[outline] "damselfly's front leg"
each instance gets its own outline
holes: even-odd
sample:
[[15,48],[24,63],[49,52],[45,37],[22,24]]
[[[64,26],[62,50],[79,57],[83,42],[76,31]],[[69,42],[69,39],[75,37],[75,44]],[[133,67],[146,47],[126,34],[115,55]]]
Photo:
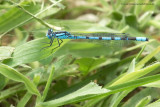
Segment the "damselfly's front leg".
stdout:
[[52,44],[54,40],[54,38],[52,39],[51,37],[50,44],[50,45],[42,48],[41,51],[44,49],[49,47],[53,45]]
[[62,41],[64,40],[60,39],[61,41],[60,45],[64,42]]
[[60,46],[63,42],[62,38],[61,40],[60,38],[61,42],[60,43],[58,38],[57,37],[58,45],[58,46],[52,49],[52,53],[53,51],[53,50],[59,47],[60,47]]

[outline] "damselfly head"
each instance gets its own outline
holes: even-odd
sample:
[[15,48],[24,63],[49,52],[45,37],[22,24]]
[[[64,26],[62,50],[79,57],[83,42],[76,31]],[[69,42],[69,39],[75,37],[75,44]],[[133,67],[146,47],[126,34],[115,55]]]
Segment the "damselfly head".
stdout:
[[50,40],[52,37],[53,29],[48,29],[48,31],[46,35]]

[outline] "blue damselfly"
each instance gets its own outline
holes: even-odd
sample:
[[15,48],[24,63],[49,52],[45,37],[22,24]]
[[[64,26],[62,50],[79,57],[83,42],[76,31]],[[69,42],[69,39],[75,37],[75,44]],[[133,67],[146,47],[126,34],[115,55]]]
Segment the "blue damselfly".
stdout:
[[72,33],[65,31],[55,31],[55,32],[51,29],[49,29],[47,33],[46,34],[46,35],[50,40],[49,46],[46,47],[48,47],[52,46],[52,44],[55,38],[56,40],[57,38],[58,44],[59,45],[55,48],[61,47],[59,46],[63,43],[63,39],[81,39],[96,40],[108,41],[141,41],[145,42],[143,41],[148,41],[149,39],[145,37],[131,37],[127,36],[130,34],[122,33]]

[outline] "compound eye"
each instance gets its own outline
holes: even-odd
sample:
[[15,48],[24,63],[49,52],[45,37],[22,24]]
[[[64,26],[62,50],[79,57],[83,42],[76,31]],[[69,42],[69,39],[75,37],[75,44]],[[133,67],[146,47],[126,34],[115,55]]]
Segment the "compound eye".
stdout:
[[52,34],[53,30],[51,29],[49,29],[48,32],[48,34]]
[[49,28],[48,33],[49,36],[51,34],[51,30]]

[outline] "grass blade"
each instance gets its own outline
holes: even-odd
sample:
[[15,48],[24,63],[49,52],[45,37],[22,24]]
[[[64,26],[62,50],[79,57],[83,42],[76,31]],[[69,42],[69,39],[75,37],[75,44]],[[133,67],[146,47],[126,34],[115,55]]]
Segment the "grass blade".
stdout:
[[140,101],[139,102],[136,106],[137,107],[144,107],[150,102],[151,98],[151,96],[148,96],[144,98]]
[[136,70],[138,70],[144,66],[146,62],[147,62],[152,58],[158,53],[160,52],[160,45],[159,47],[155,49],[152,53],[148,55],[139,62],[136,64]]
[[41,100],[42,101],[44,101],[48,93],[49,89],[50,86],[53,79],[54,71],[54,66],[52,65],[50,70],[50,74],[46,85],[44,90],[43,93]]
[[71,103],[80,101],[91,97],[96,96],[100,94],[103,94],[109,91],[109,90],[101,88],[101,87],[96,84],[92,82],[88,84],[81,87],[76,87],[75,89],[69,90],[67,91],[69,92],[65,92],[61,93],[60,97],[56,96],[59,98],[56,98],[53,100],[45,102],[42,102],[37,105],[37,107],[53,107],[60,106],[62,105]]
[[[1,16],[0,17],[0,34],[3,34],[1,35],[0,36],[0,38],[6,33],[11,30],[15,28],[16,27],[20,26],[21,25],[27,21],[31,19],[31,16],[30,16],[22,11],[15,7],[15,8],[12,9],[7,12]],[[37,13],[39,11],[39,7],[38,5],[34,5],[32,2],[28,2],[26,1],[27,2],[22,2],[20,5],[24,6],[22,7],[24,8],[33,14]]]
[[[25,106],[29,100],[32,96],[32,94],[28,92],[27,92],[19,102],[18,101],[17,107],[25,107]],[[35,85],[37,86],[40,80],[40,75],[35,75],[33,79]]]
[[[49,28],[58,29],[56,30],[61,30],[60,26],[59,28],[48,23],[37,17],[28,11],[23,8],[22,6],[17,4],[12,1],[9,2],[11,2],[15,5],[17,5],[15,6],[19,8],[26,13],[31,16],[43,25]],[[63,0],[59,0],[59,1],[54,3],[54,5],[55,5],[62,1]]]
[[21,82],[24,83],[28,91],[31,93],[39,96],[40,94],[35,85],[26,77],[14,69],[6,65],[2,64],[0,64],[0,73],[6,77],[15,81]]

